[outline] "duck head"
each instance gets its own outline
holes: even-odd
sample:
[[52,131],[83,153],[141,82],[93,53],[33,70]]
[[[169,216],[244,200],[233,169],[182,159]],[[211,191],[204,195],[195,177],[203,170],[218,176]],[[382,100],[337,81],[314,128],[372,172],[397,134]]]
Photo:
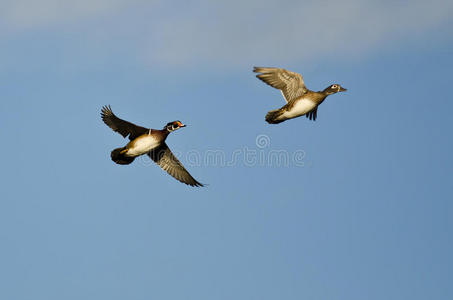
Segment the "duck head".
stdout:
[[183,127],[185,127],[187,126],[181,123],[181,122],[177,120],[177,121],[170,122],[166,125],[164,129],[165,129],[169,132],[172,132]]
[[331,85],[325,89],[324,90],[323,92],[328,95],[334,94],[338,92],[344,92],[348,90],[342,87],[338,84],[333,84]]

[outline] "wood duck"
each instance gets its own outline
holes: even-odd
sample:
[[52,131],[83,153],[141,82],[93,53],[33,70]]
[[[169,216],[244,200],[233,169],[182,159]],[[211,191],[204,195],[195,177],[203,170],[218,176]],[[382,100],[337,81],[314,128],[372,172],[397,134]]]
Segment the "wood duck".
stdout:
[[174,121],[167,124],[162,130],[150,129],[142,127],[121,119],[116,116],[109,105],[102,108],[101,113],[102,121],[114,131],[120,133],[125,139],[128,135],[130,142],[124,147],[114,149],[111,153],[111,158],[115,163],[123,165],[129,164],[133,162],[135,158],[141,155],[146,154],[165,171],[179,181],[191,186],[204,186],[193,178],[180,162],[173,154],[165,142],[168,135],[172,132],[186,126],[179,121]]
[[290,119],[305,115],[309,119],[314,121],[317,117],[317,110],[319,105],[324,101],[327,96],[334,94],[338,92],[343,92],[347,90],[338,84],[333,84],[329,86],[322,91],[315,92],[308,89],[305,85],[302,75],[297,73],[280,68],[260,67],[254,67],[253,72],[261,74],[256,75],[256,77],[272,87],[280,90],[287,104],[279,109],[269,111],[264,119],[271,124],[277,124]]

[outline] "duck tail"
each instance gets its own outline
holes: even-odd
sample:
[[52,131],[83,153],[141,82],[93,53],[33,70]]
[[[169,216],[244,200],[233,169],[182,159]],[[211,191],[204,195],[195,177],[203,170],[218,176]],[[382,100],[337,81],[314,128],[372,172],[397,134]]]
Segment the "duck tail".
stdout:
[[281,109],[276,109],[278,110],[273,110],[268,112],[266,115],[265,120],[270,124],[277,124],[282,122],[286,120],[284,119],[279,119],[283,112]]
[[118,148],[113,150],[111,153],[111,160],[118,164],[125,165],[132,163],[134,161],[135,157],[129,157],[124,155],[124,153],[121,153],[122,151],[126,149],[126,147],[121,147],[123,148]]

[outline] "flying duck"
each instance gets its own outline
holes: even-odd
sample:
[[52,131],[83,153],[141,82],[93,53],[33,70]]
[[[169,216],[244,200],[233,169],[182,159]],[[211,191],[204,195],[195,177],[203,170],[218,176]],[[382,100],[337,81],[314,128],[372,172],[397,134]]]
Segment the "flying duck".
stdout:
[[287,104],[279,109],[269,111],[264,119],[271,124],[277,124],[290,119],[304,115],[311,120],[316,120],[318,106],[324,101],[327,96],[340,92],[346,91],[346,89],[337,84],[333,84],[329,86],[322,91],[315,92],[308,89],[305,85],[302,75],[297,73],[280,68],[262,67],[254,67],[253,72],[259,73],[256,77],[272,87],[280,90]]
[[116,164],[126,165],[132,163],[136,157],[146,154],[165,171],[179,181],[191,186],[204,186],[193,178],[180,162],[173,154],[165,142],[168,135],[172,132],[186,126],[179,121],[174,121],[169,123],[161,130],[145,128],[121,119],[116,116],[110,106],[104,106],[101,110],[101,117],[105,124],[111,128],[112,130],[121,134],[124,138],[129,137],[130,142],[126,146],[115,149],[111,152],[111,158]]

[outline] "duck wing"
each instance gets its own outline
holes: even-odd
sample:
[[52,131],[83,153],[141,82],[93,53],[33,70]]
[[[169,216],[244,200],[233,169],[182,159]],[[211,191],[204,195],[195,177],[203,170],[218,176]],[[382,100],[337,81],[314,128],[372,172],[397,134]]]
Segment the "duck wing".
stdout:
[[291,102],[305,94],[308,90],[305,86],[303,78],[301,74],[289,71],[281,68],[263,67],[254,67],[253,72],[261,74],[256,75],[256,77],[264,82],[269,85],[277,89],[281,90],[282,94],[288,104]]
[[130,140],[132,140],[143,134],[148,133],[149,129],[144,127],[138,126],[132,123],[121,119],[116,116],[109,105],[102,107],[101,112],[101,117],[105,124],[111,128],[114,131],[120,133],[125,139],[128,135]]
[[188,185],[193,186],[202,186],[204,185],[193,178],[190,174],[184,167],[181,162],[177,159],[166,144],[167,143],[163,143],[162,145],[152,151],[148,152],[148,156],[164,170],[170,175],[179,181]]
[[315,107],[312,111],[308,112],[305,116],[310,120],[311,120],[315,121],[317,117],[317,109],[318,107],[319,106]]

